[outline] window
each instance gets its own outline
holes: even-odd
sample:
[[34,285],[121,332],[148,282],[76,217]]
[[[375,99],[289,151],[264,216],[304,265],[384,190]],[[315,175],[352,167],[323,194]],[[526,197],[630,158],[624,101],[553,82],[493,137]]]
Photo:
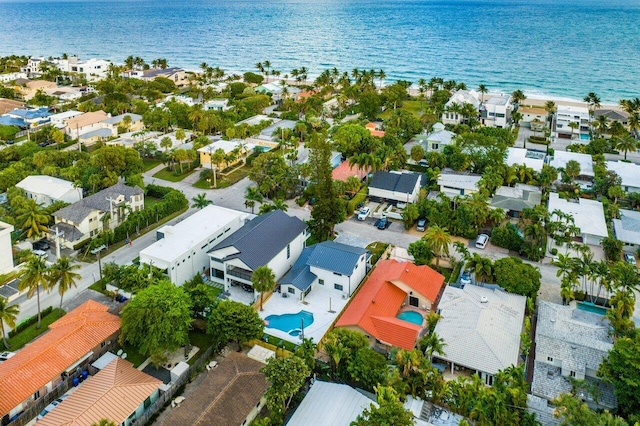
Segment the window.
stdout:
[[319,279],[318,282],[320,285],[324,285],[324,281],[323,279]]
[[334,285],[334,289],[341,291],[343,290],[343,285],[342,285],[335,283]]
[[290,244],[288,244],[287,247],[287,259],[291,258],[290,257]]
[[333,272],[333,274],[338,276],[342,276],[342,274],[337,272]]
[[144,408],[146,409],[151,405],[151,401],[150,397],[147,397],[144,402]]
[[576,372],[574,371],[570,371],[570,376],[574,378],[576,377]]
[[419,307],[419,299],[415,297],[411,296],[409,296],[409,304],[410,306]]
[[105,346],[106,344],[106,342],[104,341],[102,342],[101,343],[101,348]]
[[433,143],[432,146],[432,150],[438,150],[439,148],[439,144]]
[[291,287],[288,287],[288,293],[295,294],[295,288]]
[[40,392],[39,390],[35,392],[33,396],[35,401],[36,400],[40,397]]
[[553,362],[553,357],[547,357],[547,361],[552,362]]

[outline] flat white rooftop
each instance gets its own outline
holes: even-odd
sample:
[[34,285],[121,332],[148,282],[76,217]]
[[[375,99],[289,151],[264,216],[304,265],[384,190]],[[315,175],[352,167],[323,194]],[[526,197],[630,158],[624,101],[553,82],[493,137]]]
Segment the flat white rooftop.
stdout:
[[625,187],[640,188],[640,166],[634,163],[631,163],[618,160],[620,161],[606,161],[606,165],[607,169],[615,172],[621,179],[623,188]]
[[521,148],[508,148],[507,155],[506,164],[510,166],[513,165],[525,165],[535,171],[541,171],[544,163],[545,154],[541,152],[533,151]]
[[585,176],[594,177],[593,164],[593,160],[591,155],[587,154],[577,153],[565,151],[560,151],[556,150],[553,158],[550,163],[551,166],[555,168],[565,168],[567,163],[572,160],[577,161],[580,165],[580,175]]
[[224,231],[224,228],[231,222],[239,218],[244,219],[250,216],[248,213],[213,205],[209,205],[180,222],[175,225],[168,225],[161,228],[157,231],[164,234],[164,237],[140,252],[141,258],[147,256],[170,263],[191,249],[200,249],[199,245],[205,240],[212,236]]
[[550,213],[556,210],[562,211],[564,213],[571,215],[574,219],[575,226],[579,227],[582,234],[587,234],[602,237],[608,237],[608,231],[602,203],[594,200],[590,200],[581,198],[576,201],[571,201],[560,198],[557,193],[549,193],[549,199],[548,210]]

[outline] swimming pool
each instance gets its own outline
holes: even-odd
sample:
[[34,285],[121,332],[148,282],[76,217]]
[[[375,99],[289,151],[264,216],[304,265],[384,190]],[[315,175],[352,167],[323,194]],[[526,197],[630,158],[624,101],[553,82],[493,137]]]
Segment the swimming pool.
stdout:
[[423,317],[420,313],[413,311],[407,311],[400,313],[397,317],[398,319],[412,323],[421,326],[423,323]]
[[577,306],[576,304],[577,309],[588,312],[597,314],[602,316],[606,315],[607,309],[603,307],[592,304],[594,303],[586,302],[577,302]]
[[270,315],[265,318],[265,328],[273,328],[285,332],[292,336],[296,336],[300,335],[302,331],[302,327],[306,328],[311,325],[314,321],[313,313],[302,310],[300,312],[293,314]]
[[581,133],[580,136],[580,140],[585,141],[590,141],[590,136],[589,134],[585,134]]

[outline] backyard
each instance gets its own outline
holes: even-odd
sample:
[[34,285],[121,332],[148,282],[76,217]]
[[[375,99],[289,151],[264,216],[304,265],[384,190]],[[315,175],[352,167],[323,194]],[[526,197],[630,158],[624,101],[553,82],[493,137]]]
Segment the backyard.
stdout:
[[177,182],[181,181],[191,174],[195,172],[195,169],[187,170],[183,173],[178,172],[180,171],[174,172],[170,167],[166,167],[153,175],[153,177],[164,180],[172,182]]
[[[405,101],[403,105],[400,109],[410,112],[415,116],[419,118],[422,114],[420,109],[424,110],[424,102],[418,101]],[[393,113],[393,108],[388,108],[383,112],[378,115],[378,117],[384,120],[390,118]]]

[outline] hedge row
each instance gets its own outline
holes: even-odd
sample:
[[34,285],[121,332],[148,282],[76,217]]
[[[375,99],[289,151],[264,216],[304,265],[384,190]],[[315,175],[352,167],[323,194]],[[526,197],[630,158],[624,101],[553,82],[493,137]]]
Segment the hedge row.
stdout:
[[[11,338],[17,334],[24,330],[31,325],[37,323],[38,318],[37,314],[30,317],[25,320],[17,325],[15,329],[8,332],[8,337]],[[52,312],[53,308],[54,307],[50,306],[41,311],[41,317],[44,317]]]
[[368,188],[364,185],[358,192],[347,204],[347,214],[348,216],[353,214],[358,204],[365,201],[366,200]]

